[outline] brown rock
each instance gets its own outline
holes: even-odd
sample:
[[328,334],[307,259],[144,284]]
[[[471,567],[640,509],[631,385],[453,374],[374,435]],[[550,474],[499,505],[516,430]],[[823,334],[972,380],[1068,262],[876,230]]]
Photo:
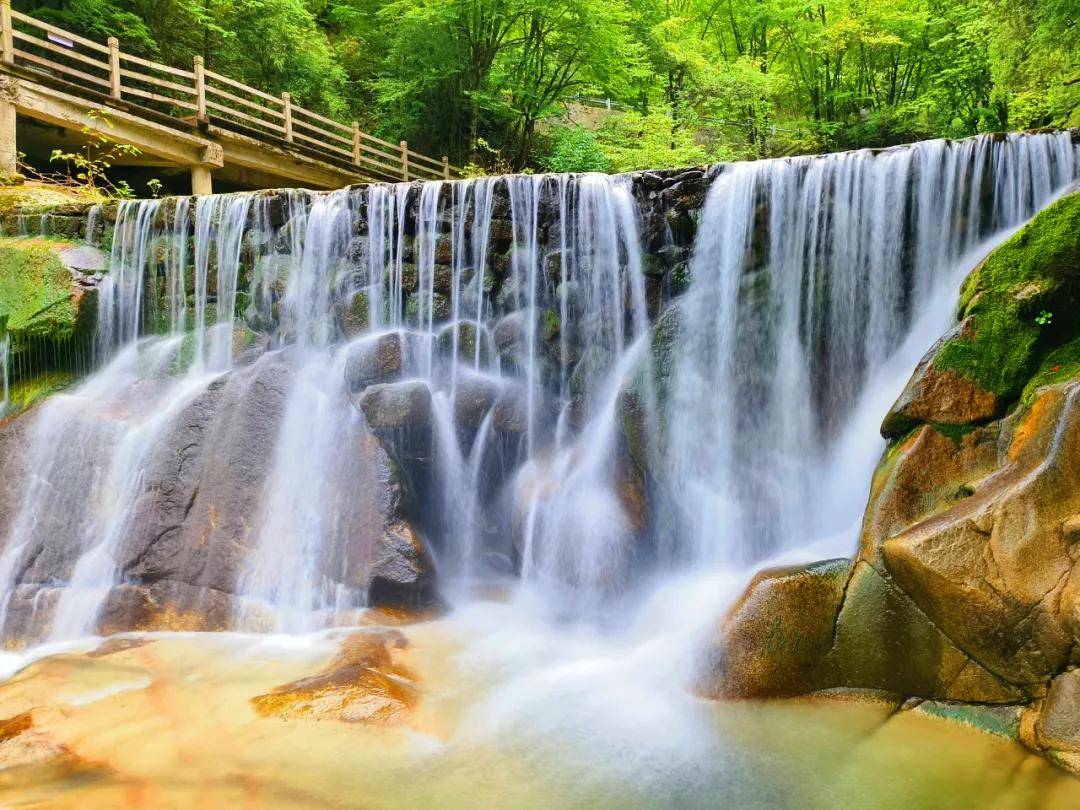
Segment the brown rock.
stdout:
[[1076,639],[1060,612],[1074,563],[1061,525],[1080,508],[1080,382],[1045,389],[1034,407],[1010,426],[1012,439],[1004,465],[980,484],[971,496],[883,541],[879,553],[894,580],[947,636],[987,668],[1017,685],[1036,684],[1062,668]]
[[954,441],[930,426],[923,426],[889,449],[874,473],[869,501],[862,525],[860,557],[876,565],[880,564],[879,547],[885,540],[922,519],[949,507],[970,494],[974,487],[996,468],[998,431],[993,427],[977,428]]
[[864,560],[855,565],[837,620],[832,646],[821,662],[818,683],[830,686],[879,690],[899,695],[954,701],[989,703],[1007,703],[1025,699],[1022,691],[1005,683],[974,661],[951,641],[918,607],[907,595]]
[[346,637],[339,653],[323,671],[314,676],[277,687],[269,693],[252,698],[250,702],[257,713],[263,716],[287,719],[331,720],[377,726],[392,726],[404,723],[418,702],[419,692],[415,677],[408,668],[396,660],[398,652],[408,646],[405,637],[396,630],[365,630]]
[[1080,773],[1080,669],[1071,669],[1054,678],[1037,718],[1035,726],[1036,741],[1040,749],[1047,753],[1052,760],[1074,772]]
[[0,775],[7,777],[13,771],[19,771],[21,781],[28,783],[40,783],[77,777],[85,778],[98,774],[104,774],[107,768],[82,758],[66,744],[42,727],[43,721],[48,719],[43,710],[34,709],[0,721]]
[[703,695],[715,698],[754,698],[802,694],[824,684],[819,682],[817,667],[832,646],[834,626],[851,568],[849,559],[837,559],[806,566],[770,569],[759,572],[720,625],[716,642],[710,650],[703,670],[699,675],[697,689]]
[[974,381],[952,370],[935,368],[934,359],[941,346],[947,341],[963,335],[973,327],[969,318],[940,340],[921,360],[907,385],[883,422],[881,432],[887,438],[900,438],[918,424],[927,423],[949,425],[972,425],[987,422],[1000,414],[1004,404],[995,394],[982,388]]

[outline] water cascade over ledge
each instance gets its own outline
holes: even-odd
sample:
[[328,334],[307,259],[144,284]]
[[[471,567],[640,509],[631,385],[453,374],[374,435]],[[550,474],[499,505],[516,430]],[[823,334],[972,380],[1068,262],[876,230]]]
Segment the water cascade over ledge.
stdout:
[[329,193],[294,191],[122,202],[112,227],[110,270],[99,288],[94,373],[11,422],[20,439],[0,468],[0,521],[0,627],[11,644],[130,629],[241,629],[298,632],[349,622],[366,604],[463,605],[483,586],[519,578],[537,610],[612,624],[629,598],[694,571],[736,571],[813,545],[848,554],[879,450],[877,422],[922,353],[947,323],[959,280],[993,238],[1027,220],[1080,173],[1077,149],[1068,133],[925,142],[908,147],[619,176],[551,175],[355,187]]

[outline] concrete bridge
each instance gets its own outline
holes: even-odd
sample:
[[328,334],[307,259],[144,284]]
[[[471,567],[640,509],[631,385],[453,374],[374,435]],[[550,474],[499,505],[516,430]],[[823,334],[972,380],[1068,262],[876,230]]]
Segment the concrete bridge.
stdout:
[[212,71],[196,56],[190,69],[161,64],[123,52],[115,37],[103,45],[11,9],[11,0],[0,0],[0,175],[17,172],[19,146],[35,145],[77,151],[85,142],[84,130],[99,130],[112,141],[136,147],[138,154],[123,157],[125,165],[189,168],[193,194],[212,194],[214,177],[235,187],[254,188],[296,185],[312,188],[335,188],[357,182],[374,180],[451,179],[461,172],[444,157],[438,159],[412,151],[404,140],[397,145],[361,131],[357,122],[342,123],[293,103],[289,93],[275,96]]

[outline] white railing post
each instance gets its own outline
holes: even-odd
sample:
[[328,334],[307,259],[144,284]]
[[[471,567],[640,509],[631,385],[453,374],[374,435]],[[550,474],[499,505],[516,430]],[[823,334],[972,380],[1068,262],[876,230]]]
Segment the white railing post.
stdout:
[[206,103],[204,61],[202,55],[195,55],[193,61],[193,69],[195,80],[196,112],[198,121],[203,121],[207,120]]
[[443,171],[443,176],[445,180],[450,180],[451,177],[448,156],[443,155],[442,159]]
[[13,26],[11,12],[11,0],[0,0],[0,27],[2,27],[2,39],[3,61],[8,64],[14,64]]
[[288,142],[293,142],[293,129],[292,112],[291,95],[288,91],[281,94],[283,109],[283,123],[285,140]]
[[352,121],[352,128],[353,163],[360,166],[361,158],[361,134],[359,124],[357,121]]
[[402,171],[402,179],[407,182],[409,179],[409,165],[408,146],[407,141],[403,140],[400,142]]
[[119,43],[116,37],[108,37],[110,88],[110,96],[115,99],[120,99],[122,94],[121,89],[120,59],[119,54]]

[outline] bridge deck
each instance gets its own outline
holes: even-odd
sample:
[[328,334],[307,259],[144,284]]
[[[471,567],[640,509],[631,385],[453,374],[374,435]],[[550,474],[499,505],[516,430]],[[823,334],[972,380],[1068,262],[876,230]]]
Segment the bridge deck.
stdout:
[[70,131],[101,129],[111,140],[135,146],[144,160],[191,168],[193,193],[211,193],[212,175],[239,185],[258,187],[288,183],[328,189],[366,180],[450,179],[461,172],[444,157],[439,160],[410,150],[405,140],[396,145],[360,130],[358,123],[344,124],[293,103],[289,92],[278,97],[207,69],[197,55],[190,70],[154,62],[121,51],[114,37],[105,46],[12,10],[9,0],[0,0],[0,175],[17,171],[16,120],[21,116]]

